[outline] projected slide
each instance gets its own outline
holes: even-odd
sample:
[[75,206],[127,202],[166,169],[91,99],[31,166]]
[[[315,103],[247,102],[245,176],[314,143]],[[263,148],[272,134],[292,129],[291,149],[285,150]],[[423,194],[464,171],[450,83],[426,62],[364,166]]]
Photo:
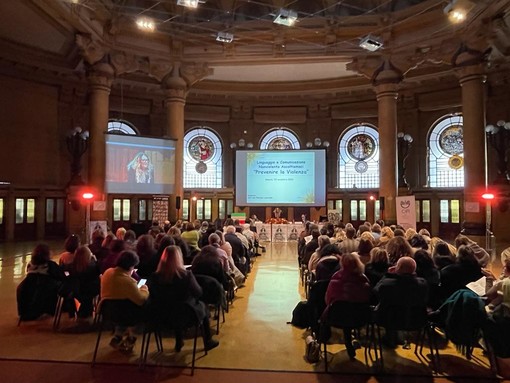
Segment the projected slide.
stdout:
[[175,143],[171,140],[151,138],[127,135],[118,135],[106,134],[106,179],[105,188],[108,193],[158,194],[173,194],[175,183]]
[[236,157],[236,204],[240,206],[265,206],[280,205],[323,206],[325,202],[325,152],[321,150],[283,150],[281,151],[238,151]]

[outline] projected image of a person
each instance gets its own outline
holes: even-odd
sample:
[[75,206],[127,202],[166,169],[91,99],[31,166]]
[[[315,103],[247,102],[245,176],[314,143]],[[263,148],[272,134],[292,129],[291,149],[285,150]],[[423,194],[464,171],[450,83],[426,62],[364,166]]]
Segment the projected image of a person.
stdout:
[[128,176],[128,182],[133,183],[154,183],[154,166],[150,161],[148,155],[144,152],[140,152],[127,164]]

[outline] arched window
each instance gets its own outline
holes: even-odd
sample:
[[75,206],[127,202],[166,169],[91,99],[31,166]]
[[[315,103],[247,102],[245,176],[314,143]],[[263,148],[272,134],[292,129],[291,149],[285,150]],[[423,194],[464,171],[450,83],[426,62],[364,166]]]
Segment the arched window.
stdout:
[[193,127],[184,137],[184,163],[183,186],[186,188],[222,188],[222,145],[218,136],[207,127]]
[[339,140],[339,170],[338,187],[347,189],[354,188],[379,188],[379,136],[377,131],[374,127],[367,125],[361,124],[349,127]]
[[428,174],[430,187],[464,187],[464,181],[463,139],[463,119],[461,115],[451,115],[440,118],[432,125],[428,141]]
[[262,139],[260,145],[260,149],[265,150],[281,150],[296,149],[300,149],[299,141],[297,137],[293,132],[286,128],[282,127],[278,127],[271,130],[266,133]]
[[108,122],[107,131],[109,133],[119,134],[132,135],[138,135],[138,133],[135,129],[133,125],[126,121],[120,120],[111,120]]

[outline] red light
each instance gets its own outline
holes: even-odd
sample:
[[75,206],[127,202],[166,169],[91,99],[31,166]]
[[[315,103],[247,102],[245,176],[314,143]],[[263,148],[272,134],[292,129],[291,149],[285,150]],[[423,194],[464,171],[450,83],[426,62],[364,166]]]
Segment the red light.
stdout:
[[493,200],[495,198],[494,194],[490,193],[485,193],[481,195],[484,200]]
[[83,199],[88,200],[92,199],[94,198],[94,194],[90,192],[84,192],[82,195]]

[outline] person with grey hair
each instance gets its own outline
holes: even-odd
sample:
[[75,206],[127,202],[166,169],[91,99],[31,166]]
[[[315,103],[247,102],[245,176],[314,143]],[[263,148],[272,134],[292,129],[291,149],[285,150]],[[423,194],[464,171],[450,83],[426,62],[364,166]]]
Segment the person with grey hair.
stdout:
[[216,248],[219,256],[220,261],[223,267],[224,271],[230,274],[232,271],[229,264],[229,260],[225,250],[222,249],[220,245],[221,240],[218,234],[214,233],[211,233],[208,238],[208,244]]
[[230,244],[232,248],[232,257],[236,266],[242,273],[246,276],[248,272],[248,268],[246,266],[246,258],[247,252],[245,247],[241,241],[236,235],[236,228],[232,225],[228,225],[226,228],[226,232],[224,236],[226,242]]

